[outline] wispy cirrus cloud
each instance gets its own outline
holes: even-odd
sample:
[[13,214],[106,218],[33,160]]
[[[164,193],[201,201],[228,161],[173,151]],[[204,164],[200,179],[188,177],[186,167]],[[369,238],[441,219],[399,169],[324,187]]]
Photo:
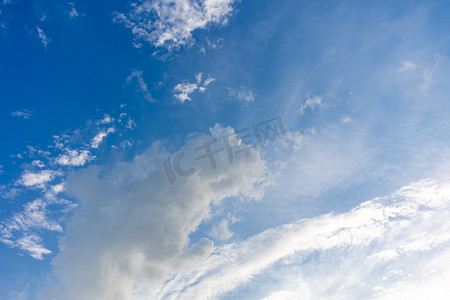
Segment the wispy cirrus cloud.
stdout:
[[17,117],[21,117],[25,119],[28,119],[32,117],[33,116],[33,112],[28,110],[19,110],[21,111],[17,111],[11,112],[11,116]]
[[182,103],[186,101],[191,101],[190,95],[198,89],[198,87],[196,83],[190,83],[186,81],[176,85],[174,89],[175,93],[175,98],[176,98]]
[[318,107],[320,108],[322,105],[322,97],[317,95],[313,97],[308,97],[305,102],[300,108],[300,113],[302,116],[307,108],[313,110]]
[[125,25],[126,27],[131,29],[135,38],[138,43],[144,41],[149,43],[156,47],[165,47],[170,50],[187,44],[192,41],[192,34],[195,30],[207,28],[210,25],[225,25],[233,11],[233,6],[236,0],[158,0],[154,1],[147,0],[136,3],[133,3],[129,12],[125,13],[115,13],[114,20]]
[[[259,291],[266,288],[267,279],[274,273],[283,278],[279,287],[275,285],[271,286],[265,299],[320,299],[334,296],[337,290],[347,298],[356,299],[364,298],[369,299],[384,295],[404,294],[409,292],[399,284],[412,278],[420,278],[425,270],[432,271],[427,265],[430,260],[445,261],[445,250],[450,248],[450,235],[447,230],[450,225],[447,217],[450,206],[450,181],[425,180],[404,187],[391,195],[364,202],[350,211],[339,214],[332,213],[298,221],[269,229],[240,242],[217,247],[212,255],[205,261],[184,274],[169,280],[158,295],[158,299],[206,299],[217,298],[237,288],[248,287],[248,283]],[[401,275],[392,275],[396,268],[403,268]],[[434,274],[443,279],[445,268]],[[419,267],[414,263],[419,255],[423,260]],[[342,267],[348,273],[356,276],[341,276]],[[429,288],[428,293],[432,296],[436,292]],[[335,256],[342,257],[347,261],[337,260]],[[391,276],[388,282],[382,276]],[[323,265],[327,272],[320,271]],[[293,283],[289,286],[285,284],[289,282]]]
[[[27,145],[27,150],[12,157],[20,158],[23,170],[20,177],[7,184],[0,185],[0,197],[4,199],[13,199],[29,190],[38,195],[35,199],[27,202],[21,207],[15,207],[11,215],[0,222],[0,241],[7,246],[19,249],[36,259],[40,260],[52,252],[51,247],[46,246],[47,241],[43,233],[48,231],[62,234],[62,223],[65,216],[76,207],[78,203],[67,200],[63,197],[65,176],[72,170],[85,165],[97,159],[93,152],[100,153],[108,149],[97,149],[109,134],[118,131],[122,132],[133,129],[136,125],[133,120],[123,113],[120,117],[116,118],[108,114],[103,114],[103,117],[97,120],[88,122],[86,128],[77,129],[69,133],[63,133],[53,136],[54,142],[44,150],[37,146]],[[17,116],[23,116],[20,112]]]
[[255,96],[253,92],[251,90],[244,86],[241,86],[237,88],[226,88],[228,95],[230,98],[234,98],[245,102],[248,103],[252,102],[255,100]]
[[45,49],[47,49],[48,45],[51,41],[51,40],[39,26],[37,26],[36,29],[38,33],[38,37],[39,37],[41,41],[44,46]]
[[151,103],[156,101],[152,96],[148,89],[148,87],[144,80],[142,76],[144,71],[140,70],[132,70],[131,74],[127,77],[126,82],[129,83],[134,79],[136,79],[141,93],[146,100]]

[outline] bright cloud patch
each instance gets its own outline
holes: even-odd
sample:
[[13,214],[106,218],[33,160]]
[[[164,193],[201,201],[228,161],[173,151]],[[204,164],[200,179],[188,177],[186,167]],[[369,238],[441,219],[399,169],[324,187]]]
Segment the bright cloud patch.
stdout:
[[22,238],[17,241],[17,245],[22,249],[28,251],[32,257],[36,259],[41,260],[45,257],[43,256],[51,253],[51,251],[45,248],[40,244],[42,241],[40,237],[36,235],[30,235]]
[[[441,281],[450,271],[446,253],[450,247],[450,222],[448,216],[450,209],[450,182],[441,182],[426,180],[403,188],[391,196],[380,198],[365,202],[348,212],[341,214],[328,214],[276,227],[253,236],[244,241],[218,247],[208,259],[191,270],[169,281],[158,295],[159,299],[215,299],[252,281],[249,287],[249,297],[265,291],[260,298],[271,299],[325,299],[336,296],[336,291],[346,299],[368,299],[381,296],[410,294],[408,287],[414,284],[416,289],[427,288],[420,286],[420,280],[433,275]],[[433,299],[443,299],[444,291],[437,292],[429,288],[428,294],[438,296]],[[275,283],[267,290],[267,281]],[[384,277],[391,279],[385,282]],[[445,263],[441,267],[438,262]]]
[[183,103],[183,102],[187,100],[191,101],[192,99],[188,96],[198,89],[198,85],[194,83],[184,82],[176,85],[175,89],[174,89],[176,93],[175,96],[179,101]]
[[233,5],[236,0],[158,0],[154,1],[146,0],[139,3],[132,4],[132,9],[127,13],[117,13],[114,21],[122,23],[127,27],[131,29],[137,41],[145,41],[157,47],[166,47],[169,49],[183,45],[192,40],[192,34],[194,30],[206,28],[210,24],[215,24],[222,25],[226,24],[233,10]]
[[190,94],[191,94],[198,90],[202,93],[206,92],[206,87],[212,82],[216,79],[209,77],[205,80],[202,83],[203,73],[199,73],[195,75],[196,82],[192,83],[186,80],[181,83],[177,84],[174,89],[175,94],[173,95],[182,103],[186,101],[186,100],[191,101]]
[[[44,247],[42,238],[34,232],[44,230],[51,231],[62,232],[62,227],[48,216],[49,212],[47,208],[50,203],[55,203],[53,196],[61,191],[58,185],[55,190],[50,190],[48,200],[37,199],[24,205],[24,209],[23,212],[17,213],[12,217],[3,221],[0,225],[0,241],[1,241],[11,247],[17,247],[29,253],[34,258],[39,259],[43,259],[43,256],[52,252]],[[67,205],[67,201],[57,203]]]
[[115,130],[112,126],[105,131],[101,131],[95,135],[93,139],[92,138],[91,147],[94,148],[98,148],[99,146],[102,142],[104,138],[105,138],[111,133],[115,132]]
[[[67,149],[66,152],[68,153],[59,155],[55,160],[57,164],[63,165],[74,166],[81,166],[94,159],[94,158],[88,150],[80,150],[82,151],[75,150],[71,150]],[[95,142],[97,146],[101,142],[99,137]]]

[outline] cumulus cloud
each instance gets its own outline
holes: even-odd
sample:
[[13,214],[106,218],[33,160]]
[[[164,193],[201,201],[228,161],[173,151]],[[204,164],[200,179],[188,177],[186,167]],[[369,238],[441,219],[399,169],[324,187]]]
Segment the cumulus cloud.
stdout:
[[174,95],[181,103],[185,102],[187,100],[191,101],[192,100],[189,95],[193,93],[198,90],[202,93],[206,92],[206,88],[211,82],[215,81],[215,79],[210,77],[210,76],[205,80],[204,80],[202,84],[203,73],[199,73],[195,75],[196,82],[192,83],[186,80],[181,83],[177,84],[174,89],[175,94]]
[[44,33],[43,29],[42,29],[38,26],[36,27],[38,34],[38,35],[42,43],[43,44],[45,49],[46,49],[48,45],[51,41],[51,39]]
[[345,124],[345,123],[349,123],[353,121],[350,117],[346,116],[342,118],[341,121],[341,122]]
[[22,174],[21,179],[17,182],[23,185],[28,187],[35,186],[41,186],[46,183],[50,181],[57,175],[58,175],[58,172],[51,170],[43,170],[43,171],[36,173],[34,173],[27,171]]
[[229,97],[244,101],[245,102],[252,102],[255,100],[255,96],[253,92],[246,87],[245,86],[241,86],[238,88],[227,88],[227,92]]
[[[292,281],[291,287],[277,290],[274,286],[266,299],[276,299],[296,295],[300,299],[320,299],[335,296],[336,290],[347,299],[368,299],[380,295],[380,283],[391,288],[384,290],[385,295],[410,293],[397,284],[414,278],[418,284],[424,270],[431,271],[429,261],[444,261],[448,255],[444,255],[450,246],[450,241],[448,212],[450,211],[450,181],[425,180],[400,189],[391,196],[378,198],[365,202],[348,212],[340,214],[332,213],[308,219],[302,219],[292,223],[272,228],[251,237],[244,241],[218,247],[213,255],[193,269],[168,281],[158,296],[159,299],[214,299],[246,284],[253,279],[252,285],[257,289],[266,288],[267,276],[274,273],[274,277],[283,276],[282,282]],[[380,275],[388,276],[397,268],[406,268],[404,276],[395,276],[385,283]],[[441,268],[438,278],[442,279],[450,272],[450,268]],[[398,265],[386,265],[386,261],[398,261]],[[435,294],[433,289],[427,289],[430,295]],[[312,256],[318,258],[312,258],[309,262],[305,259]],[[418,254],[424,260],[417,260]],[[430,256],[430,252],[438,255]],[[416,261],[421,261],[420,267]],[[324,273],[321,268],[327,269]]]
[[[209,217],[212,203],[219,205],[224,199],[238,195],[246,199],[261,199],[266,181],[266,167],[258,152],[252,149],[249,158],[244,155],[236,157],[233,163],[229,163],[227,154],[223,151],[214,154],[216,168],[212,167],[208,158],[196,159],[206,151],[197,150],[212,140],[212,136],[199,136],[191,140],[178,152],[166,159],[167,153],[158,142],[129,162],[121,162],[111,169],[93,166],[78,171],[67,179],[67,191],[80,202],[81,206],[67,225],[66,236],[60,243],[60,251],[54,260],[55,272],[65,288],[53,295],[50,290],[46,296],[61,299],[136,299],[141,290],[151,286],[158,286],[178,272],[189,268],[207,258],[213,249],[213,242],[206,237],[195,243],[190,242],[190,234],[197,231],[198,226]],[[169,183],[166,166],[169,161],[178,177],[174,184]],[[193,169],[189,176],[183,172],[188,169]],[[227,128],[226,132],[233,133],[232,129]]]
[[[95,157],[91,155],[91,153],[87,150],[75,150],[65,149],[66,153],[64,154],[60,154],[57,158],[56,156],[55,162],[60,165],[71,166],[81,166],[94,159]],[[93,142],[93,148],[97,148],[100,143],[101,141],[99,136],[96,141],[95,139]],[[94,142],[95,144],[97,147],[94,147]],[[103,139],[104,136],[100,138]]]
[[305,109],[309,108],[312,110],[313,110],[317,107],[321,107],[322,105],[322,97],[317,95],[313,97],[308,97],[304,104],[300,107],[300,114],[304,114]]
[[134,79],[136,79],[141,93],[146,100],[151,103],[156,101],[152,96],[148,89],[148,87],[144,80],[142,76],[143,75],[143,71],[139,70],[133,70],[129,76],[127,77],[126,82],[129,83]]
[[115,13],[114,21],[124,24],[127,28],[131,29],[134,36],[137,41],[145,41],[156,47],[165,47],[169,49],[177,48],[192,41],[192,33],[198,29],[203,29],[212,24],[223,25],[227,23],[229,17],[232,13],[235,0],[157,0],[155,1],[145,0],[138,3],[132,3],[131,10],[127,13]]
[[97,120],[97,124],[102,125],[109,124],[114,122],[114,118],[113,118],[109,115],[108,114],[104,114],[104,115],[103,119],[102,119],[98,121]]

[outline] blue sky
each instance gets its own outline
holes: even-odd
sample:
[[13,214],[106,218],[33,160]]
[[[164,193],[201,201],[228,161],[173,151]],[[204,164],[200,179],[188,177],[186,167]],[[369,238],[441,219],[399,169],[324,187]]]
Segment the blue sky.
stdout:
[[[0,5],[0,88],[1,98],[0,139],[4,141],[0,150],[0,299],[424,299],[444,299],[448,292],[450,230],[450,120],[449,4],[444,1],[266,1],[227,0],[47,1],[1,0]],[[212,153],[209,157],[205,145],[210,145]],[[258,132],[265,143],[258,144]]]

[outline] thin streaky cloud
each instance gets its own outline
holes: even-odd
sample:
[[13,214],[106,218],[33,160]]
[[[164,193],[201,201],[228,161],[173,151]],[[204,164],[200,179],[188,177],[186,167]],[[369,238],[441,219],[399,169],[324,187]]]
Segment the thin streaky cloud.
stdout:
[[25,119],[28,119],[32,117],[33,116],[33,112],[32,112],[28,110],[19,110],[21,111],[17,111],[11,112],[11,116],[17,117],[21,117]]
[[131,74],[127,77],[126,82],[129,83],[134,79],[136,79],[141,93],[146,100],[151,103],[156,101],[152,96],[148,89],[148,87],[144,80],[142,76],[143,75],[143,71],[139,70],[132,70]]
[[48,45],[51,41],[51,39],[44,33],[43,29],[42,29],[38,26],[36,27],[38,34],[38,35],[41,41],[44,46],[45,49],[47,49]]

